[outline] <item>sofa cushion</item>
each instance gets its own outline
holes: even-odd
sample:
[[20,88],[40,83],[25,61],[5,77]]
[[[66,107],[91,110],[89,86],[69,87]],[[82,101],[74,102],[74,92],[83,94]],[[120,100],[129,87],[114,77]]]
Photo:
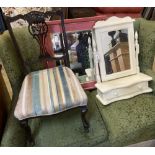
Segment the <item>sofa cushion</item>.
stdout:
[[92,91],[92,96],[94,96],[94,99],[98,106],[102,116],[105,122],[105,124],[107,128],[109,136],[109,139],[111,146],[124,146],[138,142],[155,138],[155,97],[151,93],[147,94],[138,95],[138,96],[128,99],[115,102],[112,103],[106,106],[102,105],[103,104],[96,99],[95,100],[96,91]]
[[33,136],[35,140],[35,146],[54,146],[84,146],[95,146],[101,143],[104,143],[107,139],[107,131],[105,127],[104,123],[96,105],[91,95],[91,93],[87,92],[88,100],[88,109],[87,118],[90,124],[90,129],[89,133],[85,133],[83,127],[80,116],[80,109],[76,108],[56,115],[45,117],[38,118],[30,120],[30,124],[32,131]]
[[[58,115],[54,115],[46,117],[42,117],[29,120],[29,124],[32,130],[32,134],[34,138],[35,142],[35,146],[51,147],[58,146],[95,146],[101,144],[106,146],[110,144],[106,142],[108,137],[106,128],[101,116],[99,112],[96,104],[91,93],[87,91],[88,101],[88,109],[87,118],[89,121],[90,125],[90,129],[89,133],[85,133],[83,127],[82,122],[80,116],[80,109],[78,109],[78,108],[63,112]],[[26,146],[26,135],[25,130],[22,129],[20,125],[19,121],[13,117],[13,109],[7,123],[7,125],[5,129],[1,143],[1,146]]]

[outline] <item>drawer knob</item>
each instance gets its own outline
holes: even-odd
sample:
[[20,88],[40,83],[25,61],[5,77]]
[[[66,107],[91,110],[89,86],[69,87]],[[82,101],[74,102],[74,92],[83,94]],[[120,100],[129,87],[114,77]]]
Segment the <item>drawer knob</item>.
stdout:
[[140,85],[138,85],[138,89],[142,89],[143,87]]

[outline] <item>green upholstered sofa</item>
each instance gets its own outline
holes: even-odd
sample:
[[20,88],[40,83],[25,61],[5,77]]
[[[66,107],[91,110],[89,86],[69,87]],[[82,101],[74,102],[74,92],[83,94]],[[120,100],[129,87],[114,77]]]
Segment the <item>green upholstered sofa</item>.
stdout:
[[[135,30],[138,31],[140,48],[139,62],[141,71],[153,77],[154,81],[150,82],[150,86],[154,89],[153,93],[139,95],[133,98],[115,102],[107,106],[103,106],[96,98],[96,90],[87,93],[89,102],[89,111],[87,116],[90,123],[90,133],[83,133],[82,122],[81,124],[79,109],[73,109],[57,115],[33,119],[29,121],[35,141],[35,146],[125,146],[142,141],[153,139],[155,138],[155,74],[152,70],[152,66],[155,53],[155,22],[142,19],[137,19],[135,23]],[[7,31],[4,34],[0,36],[0,57],[2,60],[12,86],[14,95],[13,96],[12,105],[2,139],[1,146],[26,146],[26,133],[19,123],[14,117],[13,113],[24,75],[21,63]],[[19,28],[14,30],[24,58],[27,63],[28,61],[32,72],[43,67],[39,62],[35,64],[31,63],[35,60],[37,60],[39,48],[36,42],[29,34],[25,28]]]

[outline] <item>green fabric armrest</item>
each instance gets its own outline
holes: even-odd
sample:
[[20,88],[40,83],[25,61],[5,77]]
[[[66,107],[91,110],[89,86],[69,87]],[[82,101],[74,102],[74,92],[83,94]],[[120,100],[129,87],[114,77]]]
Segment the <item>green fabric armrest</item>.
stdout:
[[152,81],[149,82],[149,86],[153,89],[153,94],[155,94],[155,72],[150,69],[144,69],[144,73],[152,77],[153,78]]

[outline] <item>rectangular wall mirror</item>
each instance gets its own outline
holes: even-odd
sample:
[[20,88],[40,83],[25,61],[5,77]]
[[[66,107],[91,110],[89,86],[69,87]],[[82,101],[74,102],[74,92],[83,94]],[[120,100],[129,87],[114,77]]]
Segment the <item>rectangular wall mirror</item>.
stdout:
[[[79,18],[75,19],[65,19],[65,29],[67,34],[68,46],[69,44],[68,50],[70,65],[70,67],[76,75],[81,83],[82,87],[86,90],[88,90],[96,88],[95,85],[96,81],[94,69],[94,62],[93,58],[94,58],[93,52],[92,33],[93,26],[94,26],[96,21],[101,20],[102,20],[106,17],[103,16],[100,16],[96,17]],[[62,55],[61,50],[62,46],[61,37],[60,21],[49,21],[51,22],[47,22],[48,28],[49,33],[46,42],[48,51],[53,54],[58,56],[60,55],[61,56]]]
[[[67,32],[68,48],[69,59],[70,63],[70,67],[78,77],[81,82],[84,81],[86,81],[95,80],[93,74],[88,77],[87,77],[89,73],[88,72],[92,69],[93,71],[94,66],[93,62],[94,62],[93,58],[92,41],[92,34],[91,30],[86,30],[82,31],[75,31]],[[59,33],[53,33],[55,34],[51,34],[51,40],[54,53],[58,55],[62,55],[61,51],[62,45],[61,38],[61,34]],[[91,75],[91,72],[90,73]]]

